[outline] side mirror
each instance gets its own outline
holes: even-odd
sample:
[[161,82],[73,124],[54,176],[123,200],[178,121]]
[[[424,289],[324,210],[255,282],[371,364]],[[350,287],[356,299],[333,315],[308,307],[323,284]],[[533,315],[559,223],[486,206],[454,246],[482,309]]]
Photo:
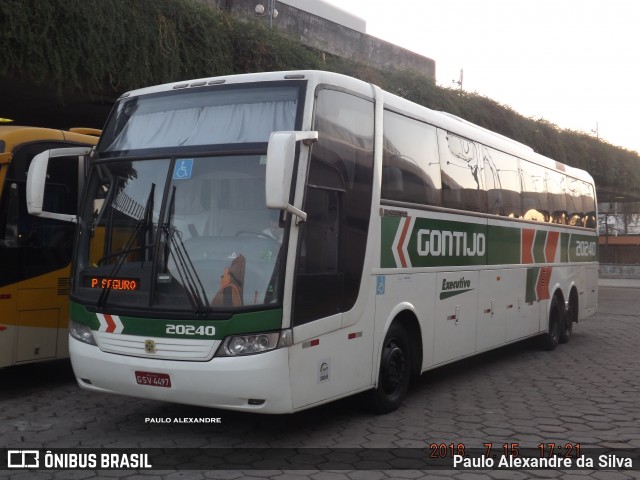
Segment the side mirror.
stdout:
[[308,131],[306,132],[273,132],[270,137],[267,154],[266,177],[266,208],[289,211],[305,222],[307,214],[300,210],[289,203],[295,159],[295,149],[297,141],[305,141],[306,145],[318,140],[318,131]]
[[84,180],[84,170],[81,166],[81,159],[91,152],[91,147],[76,147],[72,148],[57,149],[45,151],[35,156],[30,165],[27,177],[27,188],[26,195],[28,211],[31,215],[75,223],[78,216],[65,213],[48,212],[43,210],[45,194],[45,190],[47,182],[47,172],[50,159],[62,157],[71,157],[67,161],[75,161],[78,165],[78,175],[79,184],[82,184]]

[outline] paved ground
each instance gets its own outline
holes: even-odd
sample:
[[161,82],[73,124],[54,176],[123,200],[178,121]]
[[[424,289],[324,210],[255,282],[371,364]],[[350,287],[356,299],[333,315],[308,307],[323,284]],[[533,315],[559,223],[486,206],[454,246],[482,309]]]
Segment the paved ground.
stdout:
[[[363,412],[357,399],[349,399],[298,414],[286,416],[258,416],[91,393],[77,389],[68,362],[22,367],[0,371],[0,448],[183,448],[192,453],[204,448],[254,448],[327,447],[335,449],[354,448],[353,455],[371,452],[373,457],[357,463],[357,470],[348,456],[332,470],[288,470],[76,471],[0,471],[0,478],[40,480],[111,478],[149,479],[266,478],[277,480],[346,480],[400,478],[513,479],[538,478],[578,479],[582,478],[611,479],[640,478],[640,471],[593,469],[576,470],[477,470],[459,471],[379,470],[386,451],[398,454],[415,452],[412,448],[427,450],[430,443],[462,445],[476,457],[487,442],[499,451],[503,444],[517,443],[519,449],[536,448],[539,443],[580,444],[584,450],[594,447],[625,448],[640,453],[640,291],[627,283],[610,282],[600,290],[599,313],[576,326],[571,341],[552,352],[540,351],[529,341],[424,374],[413,387],[402,409],[380,418]],[[149,423],[148,418],[185,418],[220,418],[221,424],[179,424]],[[267,450],[286,455],[291,450]]]

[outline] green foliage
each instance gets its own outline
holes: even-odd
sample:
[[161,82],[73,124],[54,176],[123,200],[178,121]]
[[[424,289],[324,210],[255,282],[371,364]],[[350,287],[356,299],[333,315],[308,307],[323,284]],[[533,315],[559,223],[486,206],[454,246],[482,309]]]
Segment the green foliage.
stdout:
[[307,69],[316,69],[320,67],[320,63],[318,53],[308,49],[277,30],[268,28],[262,24],[257,22],[246,23],[235,20],[230,33],[230,41],[232,45],[232,55],[234,60],[233,73],[239,73]]
[[186,0],[3,0],[0,7],[0,74],[11,76],[25,76],[37,81],[56,85],[61,89],[73,88],[112,96],[133,88],[202,75],[212,76],[231,72],[233,63],[230,53],[230,24],[221,16],[202,4]]
[[299,41],[275,29],[269,29],[259,22],[241,21],[195,0],[1,0],[0,8],[0,75],[55,85],[60,92],[86,92],[111,98],[131,89],[173,81],[237,73],[299,69],[323,69],[350,75],[378,85],[384,89],[422,105],[454,114],[530,146],[537,152],[569,165],[585,169],[593,175],[599,188],[614,191],[634,192],[640,181],[639,154],[609,144],[584,133],[560,129],[547,121],[525,118],[510,108],[480,95],[437,87],[434,82],[415,72],[383,71],[318,52],[303,46]]

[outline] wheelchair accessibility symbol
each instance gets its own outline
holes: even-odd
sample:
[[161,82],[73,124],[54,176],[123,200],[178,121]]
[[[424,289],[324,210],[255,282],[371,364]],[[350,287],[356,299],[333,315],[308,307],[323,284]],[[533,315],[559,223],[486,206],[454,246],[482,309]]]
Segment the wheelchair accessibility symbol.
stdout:
[[173,180],[183,180],[190,179],[192,175],[193,159],[178,159],[176,162],[173,173]]

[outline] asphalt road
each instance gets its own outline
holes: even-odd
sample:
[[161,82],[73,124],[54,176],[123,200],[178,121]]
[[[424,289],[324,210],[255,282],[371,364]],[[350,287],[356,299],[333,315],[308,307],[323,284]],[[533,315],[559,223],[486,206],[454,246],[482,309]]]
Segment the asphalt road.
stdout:
[[[350,398],[293,415],[263,416],[91,393],[78,389],[68,361],[0,370],[0,448],[23,449],[89,448],[99,452],[108,449],[166,449],[166,465],[171,465],[173,448],[191,454],[179,471],[159,470],[157,460],[151,470],[0,470],[0,478],[40,480],[111,478],[149,479],[264,478],[279,480],[347,480],[393,478],[522,479],[528,478],[601,479],[640,478],[640,460],[635,459],[634,470],[598,465],[594,448],[617,448],[616,459],[637,456],[640,449],[640,289],[605,286],[600,289],[598,314],[576,325],[570,342],[551,352],[541,351],[530,340],[426,373],[415,382],[402,408],[385,416],[374,416],[363,410],[359,398]],[[431,445],[445,446],[446,454],[464,449],[469,458],[480,460],[489,443],[498,460],[504,444],[532,457],[542,443],[547,449],[549,444],[577,449],[596,459],[596,465],[576,470],[553,468],[485,469],[419,470],[410,463],[393,463],[401,457],[421,452],[429,456],[436,451]],[[221,449],[249,448],[250,458],[237,459],[239,469],[227,469],[230,463],[212,461],[206,454],[226,451]],[[324,463],[311,456],[298,463],[287,461],[304,449],[314,447],[327,456]],[[177,423],[175,419],[204,419],[217,419],[210,423]],[[268,462],[252,461],[265,451]],[[190,470],[208,464],[207,470]],[[306,465],[317,467],[312,470],[302,470]]]

